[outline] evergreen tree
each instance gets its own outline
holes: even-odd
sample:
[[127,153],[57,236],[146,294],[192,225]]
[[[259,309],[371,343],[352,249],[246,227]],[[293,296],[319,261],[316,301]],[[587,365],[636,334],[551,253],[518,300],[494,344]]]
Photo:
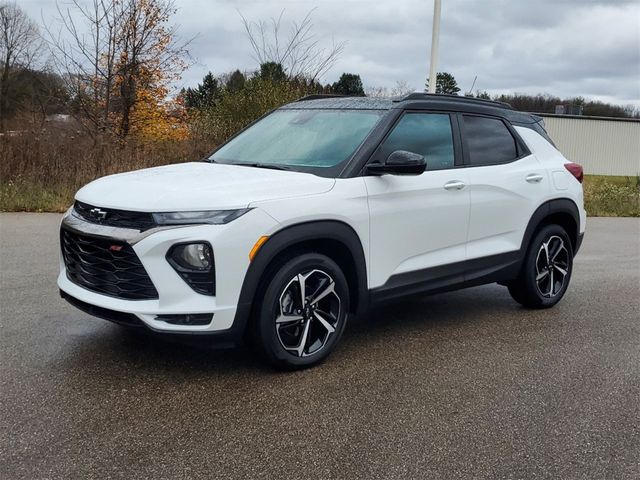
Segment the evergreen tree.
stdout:
[[365,96],[363,85],[359,74],[344,73],[340,76],[339,80],[332,85],[332,89],[334,93],[343,95],[356,96]]
[[186,108],[191,109],[191,108],[202,109],[208,107],[214,106],[219,99],[221,93],[218,79],[214,77],[212,73],[208,72],[203,79],[202,83],[198,85],[195,89],[189,88],[182,91]]
[[287,77],[282,64],[274,62],[265,62],[260,65],[260,72],[259,74],[260,78],[270,80],[276,83],[285,81]]
[[[447,72],[438,72],[436,78],[436,94],[448,94],[457,95],[460,90],[454,76]],[[425,91],[429,91],[429,80],[427,79],[425,86]]]
[[245,85],[246,79],[242,72],[240,70],[236,70],[230,75],[228,80],[225,85],[228,90],[234,92],[239,91],[243,89]]

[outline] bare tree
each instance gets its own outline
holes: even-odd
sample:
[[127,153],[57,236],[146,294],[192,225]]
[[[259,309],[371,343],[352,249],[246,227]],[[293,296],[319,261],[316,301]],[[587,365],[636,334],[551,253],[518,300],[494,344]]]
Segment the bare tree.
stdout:
[[4,131],[8,101],[9,90],[13,78],[18,69],[29,68],[41,50],[41,39],[37,26],[15,3],[1,2],[0,7],[0,101],[0,131]]
[[254,53],[254,58],[260,65],[269,62],[281,64],[290,78],[304,78],[308,80],[315,81],[322,77],[335,63],[344,50],[345,42],[334,43],[328,48],[321,47],[320,41],[313,32],[312,15],[315,9],[311,9],[300,22],[293,22],[287,33],[283,31],[283,23],[284,9],[277,18],[272,18],[268,21],[250,21],[239,12],[243,22],[246,33]]
[[[191,42],[179,43],[175,41],[175,28],[166,25],[175,10],[172,0],[92,0],[87,8],[80,0],[72,0],[71,8],[62,9],[58,4],[58,32],[47,26],[48,38],[58,69],[67,79],[79,116],[90,132],[95,134],[105,131],[115,132],[124,138],[129,134],[132,124],[132,114],[140,102],[161,102],[166,85],[181,74],[188,65],[184,59],[188,57],[187,45]],[[141,96],[141,90],[154,88],[154,95]]]
[[399,97],[404,96],[414,91],[414,90],[406,81],[402,80],[398,80],[393,88],[381,87],[366,87],[365,92],[366,96],[371,97]]
[[391,91],[391,97],[400,96],[404,96],[415,91],[415,89],[409,85],[409,83],[403,80],[398,80],[395,85]]
[[82,123],[90,133],[96,134],[109,128],[112,97],[116,74],[116,47],[122,20],[118,15],[113,2],[101,0],[92,0],[88,7],[76,0],[72,0],[71,7],[63,8],[57,4],[59,30],[55,31],[49,26],[45,26],[55,66],[66,81],[68,90],[73,98],[74,111],[79,114]]

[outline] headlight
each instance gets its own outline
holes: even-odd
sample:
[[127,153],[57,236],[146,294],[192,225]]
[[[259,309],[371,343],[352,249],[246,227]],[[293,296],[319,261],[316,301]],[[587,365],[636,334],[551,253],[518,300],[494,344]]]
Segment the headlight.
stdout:
[[236,219],[249,211],[251,209],[246,209],[207,211],[181,212],[170,212],[154,213],[153,216],[157,225],[175,225],[198,224],[225,224]]

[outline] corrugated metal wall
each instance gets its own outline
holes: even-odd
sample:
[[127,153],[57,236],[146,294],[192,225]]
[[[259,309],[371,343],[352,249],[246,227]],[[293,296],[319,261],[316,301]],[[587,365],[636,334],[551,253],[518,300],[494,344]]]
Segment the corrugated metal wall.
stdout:
[[546,129],[564,156],[570,160],[583,165],[587,174],[601,175],[640,176],[640,121],[623,121],[606,119],[583,117],[551,116],[543,115]]

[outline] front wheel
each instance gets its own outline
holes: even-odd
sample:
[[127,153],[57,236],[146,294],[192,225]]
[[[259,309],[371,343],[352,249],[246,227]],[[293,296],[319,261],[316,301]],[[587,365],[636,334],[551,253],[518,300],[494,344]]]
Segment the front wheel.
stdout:
[[315,253],[306,253],[290,259],[271,273],[272,277],[263,291],[263,296],[254,319],[253,329],[255,345],[270,364],[277,367],[289,369],[304,368],[317,364],[329,355],[339,340],[345,327],[349,308],[349,293],[346,278],[338,265],[328,257]]
[[508,286],[511,296],[519,303],[528,308],[548,308],[553,306],[561,300],[567,290],[571,277],[573,265],[573,250],[571,242],[565,230],[558,225],[548,225],[541,229],[532,240],[524,260],[523,266],[518,278]]

